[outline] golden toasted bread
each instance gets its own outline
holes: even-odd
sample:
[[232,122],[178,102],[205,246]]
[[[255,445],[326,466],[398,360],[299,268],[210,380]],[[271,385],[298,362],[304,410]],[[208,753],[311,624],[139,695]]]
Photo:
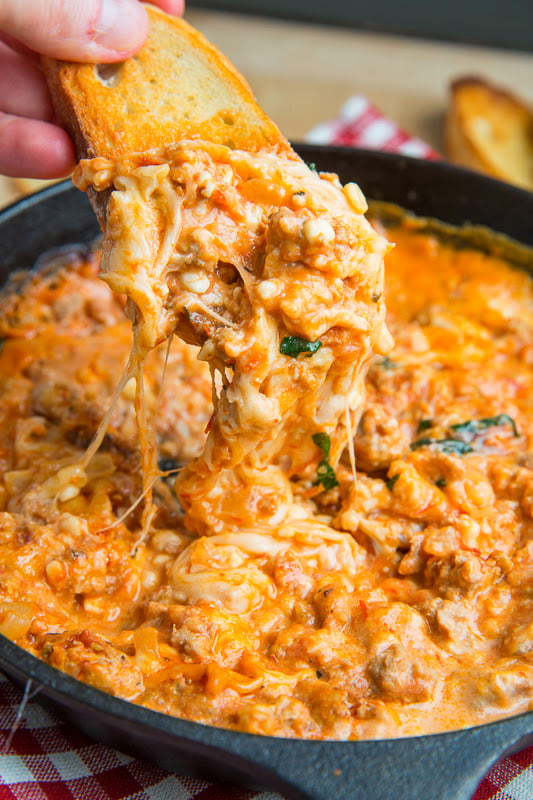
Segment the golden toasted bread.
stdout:
[[258,106],[248,85],[226,58],[197,31],[181,19],[169,15],[149,5],[150,31],[146,43],[135,56],[119,64],[82,64],[43,58],[43,66],[59,118],[75,142],[78,158],[98,156],[113,158],[162,146],[185,139],[197,138],[253,152],[266,148],[272,149],[287,148],[288,144],[277,127]]
[[490,174],[495,177],[528,189],[533,189],[533,111],[521,100],[506,90],[477,77],[464,77],[453,82],[450,87],[450,100],[445,123],[445,144],[448,157],[455,163]]

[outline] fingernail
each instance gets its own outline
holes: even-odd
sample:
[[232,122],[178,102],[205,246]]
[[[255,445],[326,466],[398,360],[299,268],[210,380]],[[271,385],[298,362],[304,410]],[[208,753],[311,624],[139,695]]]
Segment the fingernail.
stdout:
[[99,20],[97,24],[93,39],[95,43],[108,50],[125,55],[135,51],[145,40],[147,29],[147,20],[146,13],[139,0],[103,0]]

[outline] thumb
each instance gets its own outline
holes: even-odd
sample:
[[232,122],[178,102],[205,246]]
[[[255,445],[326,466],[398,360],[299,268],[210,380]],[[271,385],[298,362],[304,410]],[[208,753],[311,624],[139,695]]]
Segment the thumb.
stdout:
[[148,29],[147,15],[143,5],[137,0],[0,0],[0,30],[8,34],[39,53],[64,60],[106,62],[123,59],[133,54],[144,42]]

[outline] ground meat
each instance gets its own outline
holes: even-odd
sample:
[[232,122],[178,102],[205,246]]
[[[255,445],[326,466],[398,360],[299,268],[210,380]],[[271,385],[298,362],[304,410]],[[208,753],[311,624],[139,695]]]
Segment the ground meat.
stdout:
[[[311,438],[287,441],[275,484],[269,471],[256,472],[249,486],[235,479],[219,487],[220,530],[205,537],[188,534],[174,484],[175,472],[201,451],[211,411],[210,378],[192,348],[173,341],[163,382],[166,348],[154,349],[144,368],[148,412],[157,410],[156,439],[160,468],[173,474],[154,483],[154,516],[145,532],[138,438],[133,413],[134,383],[125,386],[102,447],[81,475],[76,469],[112,395],[131,346],[131,332],[122,307],[96,279],[96,261],[81,262],[26,279],[0,298],[0,332],[5,338],[0,351],[0,633],[78,679],[161,712],[237,730],[290,737],[346,739],[414,735],[476,724],[528,709],[533,699],[533,547],[532,488],[533,284],[530,277],[498,260],[467,249],[451,251],[432,238],[403,228],[390,232],[398,243],[387,264],[389,320],[397,341],[390,356],[375,358],[367,380],[367,401],[355,438],[355,474],[348,450],[337,465],[334,436],[328,453],[337,486],[324,492],[315,470],[324,450]],[[242,291],[244,282],[228,262],[212,268],[229,291]],[[312,357],[302,354],[288,362],[302,378],[315,358],[327,358],[327,340]],[[302,301],[291,285],[289,311]],[[298,459],[304,465],[302,474],[287,477]],[[297,240],[284,243],[298,254]],[[271,303],[284,303],[282,292]]]
[[370,660],[368,667],[368,674],[373,682],[375,689],[383,698],[408,703],[425,701],[431,697],[438,678],[428,664],[424,652],[414,653],[398,642],[389,646]]
[[45,637],[41,640],[38,652],[45,661],[70,675],[121,698],[133,700],[143,692],[143,678],[142,673],[125,654],[115,648],[101,636],[87,631],[82,631]]
[[355,452],[358,465],[360,469],[371,473],[387,469],[392,461],[403,456],[408,451],[411,438],[410,426],[403,425],[397,418],[390,416],[386,409],[377,404],[371,406],[364,411],[354,440]]
[[237,665],[245,647],[253,650],[256,645],[254,633],[245,621],[240,621],[237,617],[222,610],[207,606],[201,607],[190,607],[174,605],[168,608],[168,614],[173,624],[171,642],[186,660],[192,660],[204,663],[214,661],[220,665],[233,668]]

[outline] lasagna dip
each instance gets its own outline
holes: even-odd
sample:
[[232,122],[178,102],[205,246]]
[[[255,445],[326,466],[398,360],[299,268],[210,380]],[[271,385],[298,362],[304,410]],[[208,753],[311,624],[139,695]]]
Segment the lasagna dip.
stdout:
[[275,162],[197,143],[168,152],[143,154],[118,165],[98,159],[81,166],[78,183],[112,191],[101,272],[98,251],[71,250],[40,264],[37,270],[16,276],[2,293],[0,369],[0,632],[41,659],[104,691],[167,714],[247,732],[288,737],[352,739],[414,735],[468,726],[527,710],[533,700],[533,487],[531,392],[533,380],[533,279],[499,258],[468,247],[456,249],[409,221],[386,231],[395,246],[386,256],[387,322],[396,346],[385,328],[382,262],[388,245],[363,217],[364,201],[354,184],[342,189],[333,175],[316,176],[292,158],[279,176]]

